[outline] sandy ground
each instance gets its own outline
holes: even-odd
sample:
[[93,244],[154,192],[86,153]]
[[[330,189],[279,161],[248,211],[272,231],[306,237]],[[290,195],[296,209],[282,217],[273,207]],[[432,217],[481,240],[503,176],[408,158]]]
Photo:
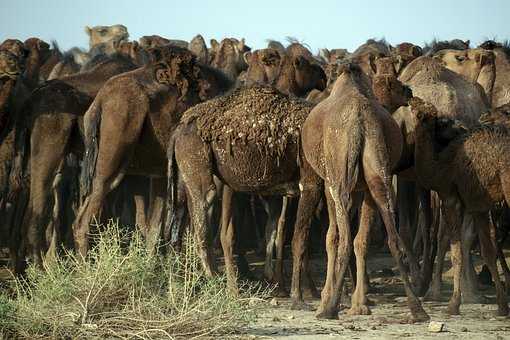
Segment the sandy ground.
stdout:
[[[444,275],[442,302],[424,302],[424,306],[432,321],[444,322],[447,330],[436,334],[428,330],[429,322],[412,324],[407,323],[408,313],[403,287],[398,277],[391,274],[393,262],[389,255],[381,252],[370,256],[368,265],[371,281],[371,292],[368,297],[375,302],[375,306],[371,307],[372,315],[366,316],[349,316],[340,311],[339,320],[317,320],[313,311],[294,311],[290,309],[290,298],[276,298],[278,305],[267,303],[267,308],[260,312],[256,319],[246,330],[245,334],[239,336],[243,339],[295,339],[299,340],[312,339],[428,339],[436,338],[449,339],[510,339],[510,317],[496,317],[495,293],[493,287],[486,287],[481,293],[488,298],[488,304],[462,304],[460,316],[450,316],[445,313],[448,299],[451,293],[451,271],[447,271]],[[324,274],[323,270],[325,259],[313,260],[314,275],[317,279],[319,289],[323,284]],[[261,272],[262,263],[255,262],[251,264],[255,273]],[[319,304],[319,299],[307,299],[315,309]],[[481,264],[480,259],[475,257],[475,263],[479,271]],[[290,271],[290,263],[286,263],[286,269]],[[348,308],[349,299],[345,303]]]

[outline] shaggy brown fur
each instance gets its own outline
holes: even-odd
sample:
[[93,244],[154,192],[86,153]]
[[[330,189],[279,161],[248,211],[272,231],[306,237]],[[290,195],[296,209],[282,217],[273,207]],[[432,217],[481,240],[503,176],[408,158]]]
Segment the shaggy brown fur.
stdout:
[[266,153],[271,156],[281,157],[289,142],[294,142],[301,126],[311,109],[312,105],[302,100],[289,98],[272,87],[255,86],[247,89],[238,89],[227,95],[219,97],[198,105],[184,113],[182,120],[185,124],[195,122],[198,132],[205,143],[215,142],[224,144],[227,149],[229,144],[234,145],[240,143],[257,145]]
[[493,277],[497,293],[498,315],[508,315],[509,311],[505,292],[500,280],[496,262],[496,251],[490,236],[488,213],[496,204],[502,201],[510,202],[510,178],[507,170],[510,165],[510,135],[506,129],[494,126],[486,126],[472,130],[455,139],[443,150],[437,151],[437,130],[440,123],[437,112],[431,104],[415,99],[412,103],[413,112],[417,115],[418,123],[416,131],[415,157],[417,177],[421,184],[429,189],[437,191],[443,203],[446,218],[451,230],[452,261],[454,265],[454,294],[449,306],[449,313],[459,314],[460,296],[460,276],[462,268],[462,257],[456,248],[460,248],[459,233],[463,211],[473,215],[481,246],[482,255]]
[[318,318],[337,318],[339,301],[346,269],[352,249],[351,229],[349,225],[349,212],[353,204],[354,191],[365,191],[361,215],[360,228],[354,242],[357,270],[356,288],[352,298],[351,314],[366,314],[370,313],[367,303],[365,281],[365,269],[366,245],[370,222],[378,209],[388,232],[388,245],[400,271],[408,298],[408,304],[414,320],[427,320],[428,316],[412,291],[406,269],[402,261],[402,242],[397,233],[395,219],[395,203],[391,186],[391,171],[400,158],[402,138],[398,127],[390,115],[377,101],[370,87],[369,80],[360,67],[353,64],[346,64],[339,71],[340,75],[334,85],[330,96],[315,107],[303,126],[302,141],[305,156],[319,176],[324,180],[330,223],[326,242],[328,261],[326,282],[321,295],[321,304],[317,314]]

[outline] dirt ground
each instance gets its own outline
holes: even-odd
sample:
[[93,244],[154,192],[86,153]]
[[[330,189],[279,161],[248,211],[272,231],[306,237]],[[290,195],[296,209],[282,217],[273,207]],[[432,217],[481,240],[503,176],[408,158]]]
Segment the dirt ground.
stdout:
[[[510,317],[496,317],[495,293],[493,287],[485,287],[482,293],[487,299],[487,304],[462,304],[460,316],[450,316],[445,313],[450,295],[452,278],[450,269],[443,276],[443,302],[424,302],[424,306],[432,321],[444,322],[447,330],[436,334],[428,330],[428,323],[407,324],[408,312],[403,286],[397,275],[394,275],[394,261],[385,251],[369,255],[368,267],[371,284],[370,299],[375,302],[375,306],[371,307],[372,315],[366,316],[349,316],[340,312],[339,320],[317,320],[313,311],[291,311],[289,298],[277,298],[263,310],[240,338],[245,339],[294,339],[298,340],[313,339],[424,339],[440,338],[445,339],[510,339]],[[322,287],[325,274],[323,270],[325,259],[314,259],[312,265],[318,288]],[[262,273],[263,263],[250,261],[255,273]],[[316,309],[319,304],[319,299],[306,300]],[[482,264],[479,257],[475,257],[475,262],[478,272]],[[287,275],[290,270],[290,263],[286,263]],[[344,301],[347,309],[350,298]],[[450,268],[449,262],[445,269]]]
[[[441,302],[423,302],[424,306],[432,321],[445,322],[446,331],[434,334],[428,330],[428,323],[407,324],[408,314],[403,286],[395,270],[394,262],[387,252],[372,250],[369,255],[368,267],[371,284],[369,298],[376,304],[371,307],[372,315],[366,316],[349,316],[340,311],[339,320],[316,320],[314,311],[298,311],[290,310],[290,298],[276,298],[271,302],[264,302],[264,307],[258,314],[255,320],[240,334],[232,336],[236,339],[284,339],[288,340],[345,339],[429,339],[437,338],[446,339],[478,339],[489,340],[510,339],[510,316],[502,317],[495,316],[495,293],[493,287],[484,287],[482,293],[487,299],[487,304],[461,304],[461,316],[450,316],[445,313],[452,288],[452,278],[449,261],[445,266],[446,271],[443,275],[443,293]],[[322,288],[325,275],[325,258],[316,255],[311,264],[314,278],[318,289]],[[255,275],[261,277],[263,272],[263,263],[261,258],[250,252],[247,257],[250,263],[250,267]],[[319,304],[319,299],[306,299],[315,310]],[[287,260],[285,264],[286,278],[290,277],[291,263]],[[476,268],[479,272],[482,264],[479,257],[474,257]],[[0,270],[0,278],[7,279],[9,275],[5,270]],[[349,308],[350,296],[343,301],[345,308]],[[510,261],[510,251],[506,255]]]

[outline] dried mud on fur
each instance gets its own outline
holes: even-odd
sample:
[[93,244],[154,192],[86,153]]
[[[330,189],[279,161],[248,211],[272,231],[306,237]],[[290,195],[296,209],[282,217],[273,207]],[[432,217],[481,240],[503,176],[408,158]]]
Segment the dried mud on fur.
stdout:
[[216,142],[225,143],[227,149],[232,145],[240,143],[248,143],[255,144],[272,156],[280,157],[289,143],[297,143],[301,127],[312,108],[312,104],[301,99],[288,96],[271,87],[258,85],[251,87],[237,89],[228,94],[197,105],[185,112],[181,121],[185,124],[195,123],[202,139],[206,142]]

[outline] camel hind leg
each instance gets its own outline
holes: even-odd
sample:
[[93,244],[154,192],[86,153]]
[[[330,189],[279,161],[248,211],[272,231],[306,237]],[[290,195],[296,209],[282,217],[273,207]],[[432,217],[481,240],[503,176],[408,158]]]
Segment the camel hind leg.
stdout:
[[371,153],[367,153],[363,158],[363,165],[364,177],[370,193],[380,213],[388,234],[388,245],[392,255],[396,262],[403,282],[407,297],[407,301],[413,321],[424,321],[429,319],[428,315],[424,310],[419,300],[413,291],[411,287],[408,271],[403,262],[403,255],[400,249],[404,249],[407,253],[403,242],[399,236],[396,226],[395,201],[392,189],[389,165],[387,155],[380,152],[381,148],[372,146],[370,141],[367,141],[366,148],[374,151]]
[[213,203],[217,195],[216,187],[213,180],[212,167],[212,153],[210,148],[206,146],[199,136],[194,131],[181,131],[174,132],[179,136],[175,139],[174,152],[176,163],[186,187],[187,198],[192,227],[194,231],[197,251],[206,275],[211,277],[216,271],[212,252],[207,241],[207,233],[210,228],[208,216],[207,212]]
[[[97,152],[95,163],[92,159],[84,168],[92,167],[94,175],[90,192],[81,194],[86,195],[80,207],[75,221],[73,225],[73,233],[77,250],[82,256],[86,256],[89,248],[89,236],[90,224],[95,216],[98,220],[104,202],[108,193],[118,186],[124,175],[136,143],[139,139],[146,115],[142,112],[143,108],[131,107],[123,107],[124,110],[110,111],[102,114],[102,109],[98,103],[94,102],[85,115],[84,121],[87,139],[85,144],[88,154]],[[89,135],[93,135],[99,139],[96,151],[94,150],[93,137]],[[95,127],[97,131],[88,131]],[[82,169],[82,176],[86,170]],[[129,114],[136,111],[138,114]]]

